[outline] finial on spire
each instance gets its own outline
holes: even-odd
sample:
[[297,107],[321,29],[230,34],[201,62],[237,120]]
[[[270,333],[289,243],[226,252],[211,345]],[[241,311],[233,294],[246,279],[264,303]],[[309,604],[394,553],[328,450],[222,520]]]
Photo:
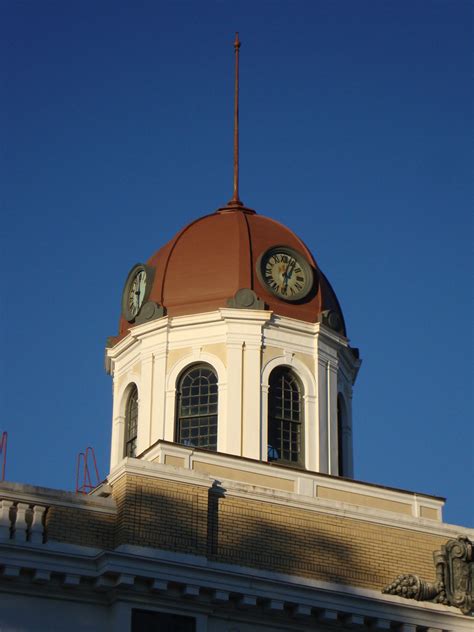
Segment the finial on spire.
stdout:
[[217,209],[216,213],[222,213],[240,211],[249,214],[255,214],[255,210],[245,207],[239,197],[239,50],[241,45],[238,32],[236,32],[234,44],[235,56],[235,81],[234,104],[234,158],[233,181],[233,196],[226,206]]
[[238,32],[236,33],[234,44],[235,56],[235,79],[234,102],[234,158],[233,181],[233,198],[228,202],[228,206],[233,207],[242,207],[243,205],[239,198],[239,50],[241,45]]

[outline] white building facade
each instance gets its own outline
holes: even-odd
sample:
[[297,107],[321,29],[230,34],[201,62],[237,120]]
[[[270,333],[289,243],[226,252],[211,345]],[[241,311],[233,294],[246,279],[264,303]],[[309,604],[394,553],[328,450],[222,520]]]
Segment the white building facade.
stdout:
[[[193,365],[207,364],[215,371],[218,381],[218,452],[266,462],[268,458],[268,415],[269,379],[272,371],[281,366],[291,368],[301,381],[304,425],[304,454],[302,462],[307,470],[338,475],[340,466],[347,477],[353,476],[352,449],[352,388],[360,363],[348,346],[347,339],[320,323],[308,323],[274,315],[270,311],[223,308],[214,312],[170,318],[166,317],[136,327],[107,353],[114,384],[111,471],[123,460],[127,401],[133,384],[137,387],[139,404],[136,454],[142,454],[159,440],[175,442],[178,382],[183,370]],[[341,462],[338,455],[340,445],[342,449]]]

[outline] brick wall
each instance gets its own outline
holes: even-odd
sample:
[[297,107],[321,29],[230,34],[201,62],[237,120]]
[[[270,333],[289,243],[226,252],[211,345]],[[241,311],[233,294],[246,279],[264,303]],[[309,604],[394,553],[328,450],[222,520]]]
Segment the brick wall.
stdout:
[[113,494],[117,507],[117,516],[88,509],[53,506],[48,509],[45,522],[47,539],[111,549],[121,544],[132,544],[206,556],[213,560],[303,576],[322,580],[378,589],[389,583],[400,573],[414,573],[431,582],[436,577],[431,554],[447,541],[445,537],[287,506],[231,496],[213,489],[190,484],[130,475],[120,477],[113,487]]
[[352,519],[272,504],[230,497],[219,500],[219,520],[217,553],[214,557],[220,561],[268,569],[328,581],[379,589],[391,582],[396,575],[406,572],[413,572],[428,580],[434,580],[435,574],[432,553],[445,542],[447,538]]
[[204,487],[134,476],[122,477],[114,486],[113,494],[117,504],[117,516],[116,545],[127,543],[202,555],[206,554],[207,515],[208,491]]
[[114,547],[115,526],[116,522],[114,515],[85,509],[59,506],[50,506],[47,511],[45,519],[45,527],[46,539],[106,549]]
[[439,548],[448,538],[387,526],[254,500],[221,495],[211,490],[188,484],[127,475],[121,478],[114,486],[113,493],[118,507],[115,545],[126,543],[204,555],[217,561],[255,567],[319,579],[378,589],[391,582],[396,575],[405,572],[417,573],[427,580],[434,580],[433,551]]

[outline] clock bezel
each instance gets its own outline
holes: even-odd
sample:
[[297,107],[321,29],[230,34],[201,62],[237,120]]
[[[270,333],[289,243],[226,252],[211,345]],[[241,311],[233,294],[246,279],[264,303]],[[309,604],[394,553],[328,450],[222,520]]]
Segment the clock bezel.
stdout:
[[[131,323],[135,321],[143,306],[148,301],[153,279],[153,268],[141,263],[136,263],[131,269],[127,277],[122,294],[122,314],[127,321]],[[128,300],[132,283],[136,277],[141,271],[144,271],[146,276],[144,295],[137,313],[132,314],[129,308]]]
[[[264,288],[273,295],[282,300],[292,303],[301,301],[308,296],[314,284],[314,273],[313,268],[304,255],[300,252],[291,247],[284,245],[277,245],[269,248],[262,253],[258,258],[256,266],[257,277]],[[293,257],[304,271],[306,280],[303,289],[297,293],[291,296],[284,296],[269,285],[265,277],[265,263],[273,254],[281,254]]]

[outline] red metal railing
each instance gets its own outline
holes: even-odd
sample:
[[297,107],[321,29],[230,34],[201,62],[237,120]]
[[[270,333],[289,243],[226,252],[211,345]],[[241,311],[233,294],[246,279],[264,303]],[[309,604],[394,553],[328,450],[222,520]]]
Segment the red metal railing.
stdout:
[[[81,493],[86,494],[99,485],[100,482],[96,459],[94,451],[92,447],[87,447],[86,451],[78,453],[76,468],[76,493]],[[89,465],[90,460],[92,460],[93,470],[93,475],[95,475],[95,482],[92,481],[91,472]]]
[[1,469],[0,482],[5,480],[6,461],[7,455],[7,442],[8,434],[5,430],[2,434],[0,444],[0,451]]

